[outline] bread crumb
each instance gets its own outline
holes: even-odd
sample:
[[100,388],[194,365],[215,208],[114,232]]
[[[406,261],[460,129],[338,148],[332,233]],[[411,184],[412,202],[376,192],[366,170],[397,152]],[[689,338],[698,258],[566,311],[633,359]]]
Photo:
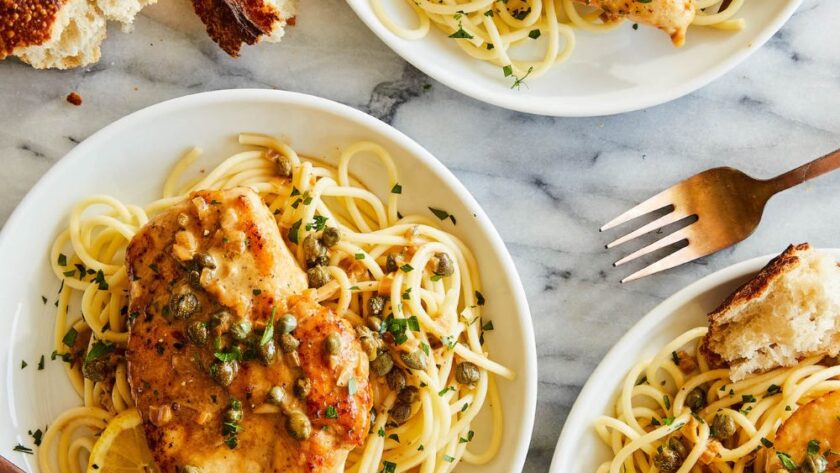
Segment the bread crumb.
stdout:
[[82,103],[82,98],[80,94],[79,94],[75,91],[74,91],[67,95],[66,99],[67,101],[75,106],[80,106]]

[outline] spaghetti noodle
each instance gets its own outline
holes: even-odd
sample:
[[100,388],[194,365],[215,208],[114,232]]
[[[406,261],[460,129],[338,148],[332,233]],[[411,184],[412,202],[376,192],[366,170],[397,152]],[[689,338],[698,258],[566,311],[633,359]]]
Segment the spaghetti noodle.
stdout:
[[[341,230],[342,240],[334,247],[329,264],[332,280],[317,290],[317,300],[356,326],[364,322],[363,308],[383,283],[385,256],[391,249],[411,247],[410,266],[424,269],[436,251],[450,254],[455,264],[453,276],[441,279],[428,270],[396,273],[390,282],[389,303],[403,308],[394,317],[416,316],[420,330],[405,331],[409,340],[431,346],[432,363],[424,370],[411,371],[420,390],[421,410],[399,427],[388,424],[388,411],[397,396],[381,378],[371,379],[376,417],[365,445],[350,452],[345,472],[372,473],[391,463],[397,471],[450,472],[461,461],[482,465],[493,458],[501,443],[502,417],[494,376],[512,379],[515,373],[488,358],[483,346],[483,323],[480,317],[483,303],[477,263],[466,244],[440,228],[438,222],[420,215],[401,216],[398,206],[401,189],[396,166],[385,148],[370,142],[355,143],[342,151],[337,168],[298,155],[292,148],[271,137],[242,133],[238,142],[255,148],[229,157],[216,167],[189,180],[187,171],[200,155],[198,148],[190,151],[176,163],[163,185],[162,198],[143,208],[106,196],[92,196],[77,203],[70,215],[68,228],[57,237],[50,253],[53,271],[62,282],[54,331],[55,355],[64,358],[66,371],[83,405],[64,412],[52,423],[43,438],[38,458],[41,472],[80,473],[99,433],[117,413],[134,407],[122,358],[112,376],[97,383],[83,376],[82,361],[98,343],[105,342],[124,348],[129,335],[127,325],[128,281],[124,264],[125,249],[134,234],[155,214],[182,200],[185,195],[195,190],[248,186],[259,194],[284,230],[300,220],[300,233],[312,232],[306,224],[325,218]],[[375,156],[387,170],[390,192],[385,203],[350,175],[350,162],[361,155]],[[487,448],[481,452],[469,449],[474,434],[470,425],[487,402],[494,424],[485,432]],[[470,361],[479,367],[480,377],[473,387],[453,382],[456,360]],[[273,153],[287,157],[292,165],[292,179],[278,177],[275,164],[266,158]],[[345,272],[340,264],[345,259],[362,261],[365,271]],[[293,190],[312,198],[304,205],[298,205]],[[303,248],[291,247],[299,263],[303,263]],[[70,300],[78,300],[81,314],[70,310]]]

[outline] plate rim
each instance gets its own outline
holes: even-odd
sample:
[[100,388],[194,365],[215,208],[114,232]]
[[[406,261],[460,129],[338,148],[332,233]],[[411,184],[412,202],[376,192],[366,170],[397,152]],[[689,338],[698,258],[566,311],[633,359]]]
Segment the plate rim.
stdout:
[[737,52],[692,80],[655,95],[633,96],[626,97],[621,101],[602,101],[597,105],[557,105],[541,97],[515,96],[507,94],[500,94],[481,88],[473,88],[464,80],[459,81],[444,68],[433,63],[420,60],[411,54],[403,43],[407,41],[400,38],[384,27],[369,5],[370,0],[346,0],[358,17],[379,39],[404,60],[439,82],[462,94],[482,102],[510,110],[538,115],[570,118],[601,117],[642,110],[660,105],[678,99],[702,88],[735,68],[758,50],[785,25],[804,0],[785,0],[785,7],[760,31],[750,47],[742,48]]
[[[597,389],[602,388],[600,381],[608,371],[609,363],[616,360],[627,347],[635,345],[651,327],[672,316],[675,308],[685,304],[711,288],[757,272],[780,253],[773,253],[756,257],[730,265],[705,276],[682,288],[658,304],[648,312],[625,333],[601,360],[587,380],[574,402],[565,421],[552,457],[549,473],[560,473],[566,471],[561,458],[567,455],[572,444],[567,440],[588,423],[590,428],[594,418],[593,413],[586,409],[585,400]],[[829,253],[840,258],[840,248],[815,248],[815,250]],[[613,392],[620,386],[616,385],[611,387]],[[602,415],[599,411],[596,415]]]
[[[476,214],[475,222],[486,236],[491,248],[508,274],[518,317],[524,333],[522,352],[526,372],[518,373],[517,379],[524,379],[524,410],[527,416],[522,422],[522,435],[513,452],[512,461],[520,470],[523,466],[531,443],[535,419],[538,383],[536,342],[532,316],[521,278],[508,249],[489,217],[463,183],[438,159],[416,141],[389,124],[347,105],[314,95],[280,90],[247,88],[207,91],[173,98],[144,107],[111,122],[93,133],[75,146],[50,167],[27,192],[11,213],[0,231],[0,255],[13,250],[11,234],[25,224],[28,209],[47,189],[50,184],[57,179],[73,164],[83,159],[95,144],[119,134],[137,122],[145,120],[147,116],[163,116],[171,110],[222,103],[233,103],[258,99],[316,110],[343,118],[395,142],[409,151],[410,159],[419,159]],[[11,368],[10,362],[0,364],[0,379],[10,379]],[[7,401],[0,411],[0,417],[13,419],[15,415]],[[13,462],[18,456],[11,456]]]

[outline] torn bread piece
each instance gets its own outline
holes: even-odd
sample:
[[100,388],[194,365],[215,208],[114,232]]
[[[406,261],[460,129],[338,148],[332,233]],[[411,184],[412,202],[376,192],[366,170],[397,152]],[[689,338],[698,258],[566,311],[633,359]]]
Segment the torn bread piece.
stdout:
[[243,43],[248,45],[252,45],[262,40],[270,42],[279,42],[283,36],[287,24],[293,25],[297,9],[297,0],[193,0],[193,5],[196,13],[205,25],[208,35],[226,52],[233,57],[237,57]]
[[13,55],[38,69],[52,68],[65,69],[88,65],[97,62],[101,55],[100,46],[106,36],[106,19],[120,21],[127,29],[139,9],[157,0],[26,0],[0,1],[0,59]]
[[753,373],[794,365],[802,358],[818,355],[835,356],[840,352],[840,270],[833,256],[813,250],[808,243],[788,247],[781,255],[772,260],[752,279],[727,298],[716,310],[709,314],[709,330],[700,348],[712,365],[730,367],[730,379],[736,382]]

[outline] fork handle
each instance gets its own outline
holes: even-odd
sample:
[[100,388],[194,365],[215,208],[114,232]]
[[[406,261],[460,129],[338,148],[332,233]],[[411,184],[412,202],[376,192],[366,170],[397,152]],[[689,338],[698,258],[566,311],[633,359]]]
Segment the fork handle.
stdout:
[[773,193],[779,192],[834,170],[840,168],[840,148],[821,157],[767,181],[773,189]]

